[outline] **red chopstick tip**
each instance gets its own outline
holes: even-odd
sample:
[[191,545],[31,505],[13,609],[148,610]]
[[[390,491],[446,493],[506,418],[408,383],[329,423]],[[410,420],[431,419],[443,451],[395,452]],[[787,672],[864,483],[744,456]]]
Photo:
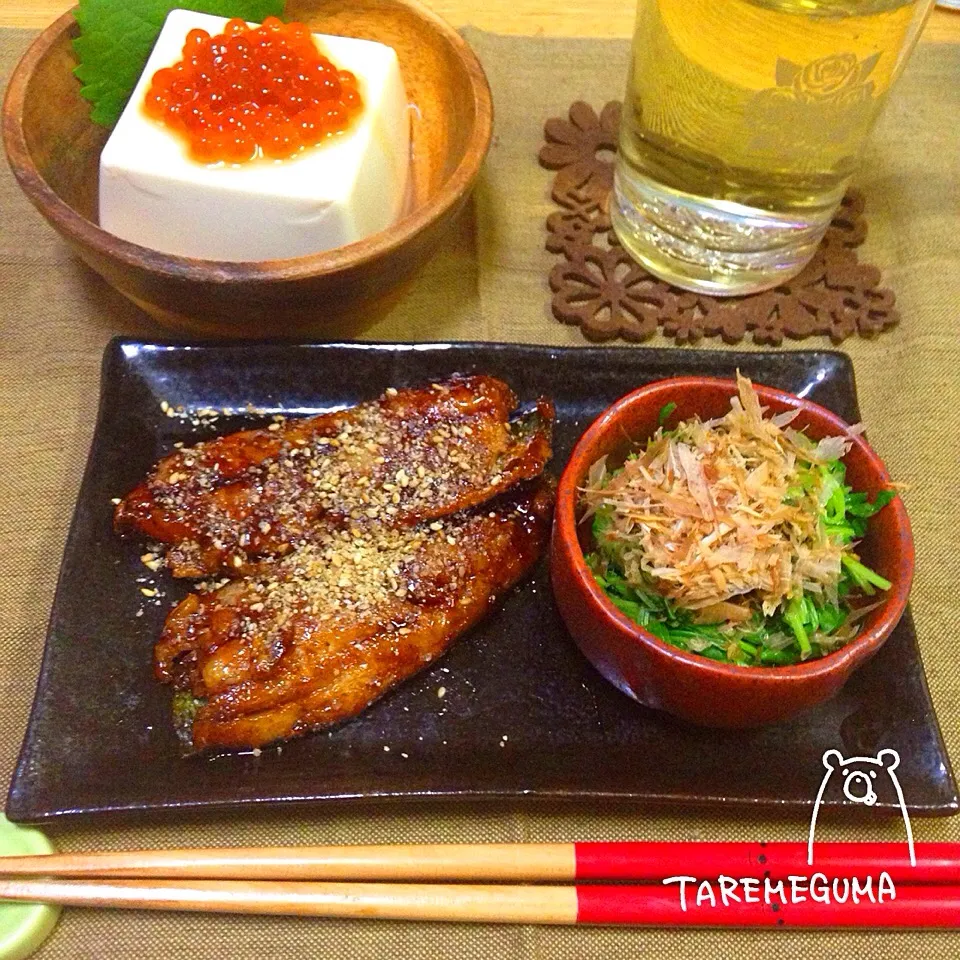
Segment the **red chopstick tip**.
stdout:
[[778,878],[822,872],[829,877],[861,877],[887,871],[897,883],[914,884],[933,883],[960,884],[960,845],[952,843],[916,843],[916,865],[911,863],[907,844],[903,842],[817,842],[814,847],[814,863],[809,865],[807,844],[803,842],[636,842],[583,842],[574,844],[576,880],[582,882],[612,880],[658,882],[665,876],[687,874],[703,878],[716,878],[722,874],[762,879],[767,875]]
[[583,885],[577,887],[578,924],[617,924],[653,926],[761,927],[765,926],[874,928],[879,927],[960,927],[960,886],[897,886],[889,874],[856,878],[828,878],[816,873],[777,881],[721,877],[716,880],[702,880],[687,874],[665,879],[659,886]]

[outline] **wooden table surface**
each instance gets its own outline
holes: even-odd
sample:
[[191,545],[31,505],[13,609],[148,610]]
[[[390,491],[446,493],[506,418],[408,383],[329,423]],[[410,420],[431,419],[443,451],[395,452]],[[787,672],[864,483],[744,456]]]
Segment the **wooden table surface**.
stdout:
[[[553,0],[428,0],[428,5],[456,26],[471,24],[479,28],[501,33],[567,36],[626,37],[632,33],[635,4],[630,0],[570,0],[561,4]],[[0,26],[42,28],[75,4],[71,0],[0,0]],[[927,24],[921,39],[926,42],[960,42],[960,13],[936,8]]]

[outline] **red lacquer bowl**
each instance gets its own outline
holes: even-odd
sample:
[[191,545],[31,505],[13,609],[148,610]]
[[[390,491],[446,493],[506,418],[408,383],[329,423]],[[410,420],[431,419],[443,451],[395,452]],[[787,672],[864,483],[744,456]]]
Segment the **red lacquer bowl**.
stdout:
[[[876,653],[893,630],[905,610],[914,571],[914,548],[908,517],[899,497],[870,520],[868,534],[857,549],[865,563],[893,583],[882,604],[866,617],[860,634],[848,645],[824,658],[789,667],[748,667],[722,663],[671,647],[631,621],[610,603],[585,564],[583,548],[589,535],[588,524],[578,524],[580,491],[591,465],[603,455],[624,456],[630,444],[646,440],[657,429],[659,410],[670,401],[678,405],[671,422],[697,415],[705,419],[724,415],[737,388],[732,380],[692,377],[660,381],[634,391],[613,404],[588,428],[577,444],[560,479],[551,547],[551,578],[556,601],[566,625],[584,654],[607,680],[639,702],[700,725],[732,728],[757,726],[783,719],[834,696],[854,671]],[[768,387],[755,386],[761,403],[773,413],[799,408],[801,412],[792,425],[814,439],[845,433],[845,422],[818,404]],[[845,460],[848,483],[873,497],[891,481],[883,463],[862,437],[857,437]]]

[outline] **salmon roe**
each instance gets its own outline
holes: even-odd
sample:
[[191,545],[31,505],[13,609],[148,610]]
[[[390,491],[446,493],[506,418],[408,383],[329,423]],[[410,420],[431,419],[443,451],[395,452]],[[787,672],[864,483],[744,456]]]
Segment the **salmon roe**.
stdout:
[[188,33],[180,62],[155,72],[143,106],[147,115],[185,138],[191,156],[200,163],[242,163],[261,156],[271,159],[286,159],[346,129],[362,107],[354,74],[338,68],[318,51],[308,28],[300,23],[283,24],[278,18],[269,17],[258,27],[249,27],[242,19],[230,19],[221,35],[211,36],[206,30],[194,29]]

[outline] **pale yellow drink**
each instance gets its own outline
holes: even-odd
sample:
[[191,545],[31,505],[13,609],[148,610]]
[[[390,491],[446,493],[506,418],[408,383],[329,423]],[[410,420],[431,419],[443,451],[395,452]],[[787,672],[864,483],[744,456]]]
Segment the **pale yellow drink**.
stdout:
[[912,48],[933,0],[640,0],[622,125],[612,217],[621,243],[653,272],[684,287],[718,293],[742,293],[771,286],[800,270],[812,255],[854,171],[866,137]]

